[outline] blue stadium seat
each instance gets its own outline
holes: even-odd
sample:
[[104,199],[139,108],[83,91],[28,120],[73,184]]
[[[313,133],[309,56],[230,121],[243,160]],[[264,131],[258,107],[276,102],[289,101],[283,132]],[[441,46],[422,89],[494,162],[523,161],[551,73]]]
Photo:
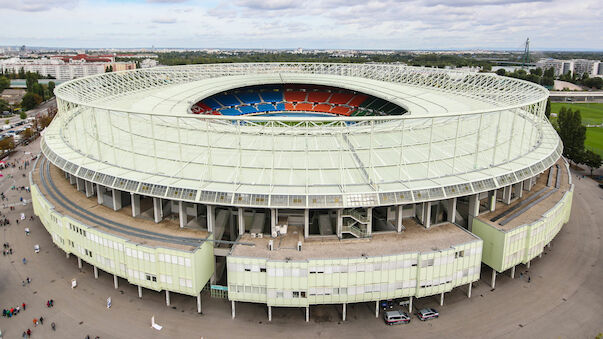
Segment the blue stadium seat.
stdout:
[[259,111],[253,106],[240,106],[239,109],[243,114],[256,113]]
[[257,92],[241,92],[236,94],[237,97],[244,103],[259,103],[262,101],[261,100]]
[[226,106],[236,106],[241,104],[234,95],[230,94],[224,94],[220,95],[215,95],[213,98],[215,99],[223,105]]
[[233,116],[240,115],[242,114],[241,111],[238,110],[234,108],[227,108],[219,111],[222,115]]
[[202,102],[213,109],[218,109],[222,107],[216,100],[210,97],[211,98],[207,98],[203,100],[202,101]]
[[265,102],[282,102],[283,100],[283,94],[281,90],[277,91],[263,91],[260,93]]
[[275,109],[274,105],[270,104],[259,104],[257,107],[257,111],[262,112],[274,111]]
[[283,111],[285,110],[285,104],[283,103],[278,103],[276,106],[276,110]]

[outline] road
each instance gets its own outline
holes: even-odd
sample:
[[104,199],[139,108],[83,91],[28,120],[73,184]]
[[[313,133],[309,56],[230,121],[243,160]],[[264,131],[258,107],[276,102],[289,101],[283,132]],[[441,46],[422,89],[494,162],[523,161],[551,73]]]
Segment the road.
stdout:
[[[38,220],[15,224],[18,213],[32,214],[31,205],[17,207],[15,211],[1,210],[11,219],[11,225],[0,228],[2,240],[11,244],[16,252],[12,256],[0,258],[0,309],[27,302],[28,308],[12,319],[0,318],[0,327],[7,338],[18,338],[25,329],[32,328],[34,338],[84,338],[86,334],[103,338],[234,338],[299,337],[393,338],[410,337],[433,338],[592,338],[603,331],[603,252],[601,248],[603,190],[588,178],[579,180],[573,175],[576,186],[570,222],[564,226],[542,258],[533,260],[531,270],[519,265],[514,281],[507,273],[497,276],[496,290],[489,287],[490,269],[482,268],[482,280],[475,284],[471,299],[466,298],[465,286],[446,294],[444,307],[438,307],[439,296],[417,299],[414,305],[436,307],[442,316],[438,319],[422,323],[415,318],[409,325],[388,327],[374,317],[374,303],[348,305],[346,322],[341,322],[341,305],[311,306],[309,323],[305,323],[303,310],[298,308],[273,308],[273,322],[267,322],[266,306],[237,302],[236,319],[231,319],[230,302],[203,295],[203,315],[196,314],[196,299],[171,293],[172,307],[166,307],[164,294],[144,289],[143,299],[138,299],[136,287],[128,284],[121,278],[119,290],[114,290],[112,276],[101,271],[98,281],[94,279],[91,265],[78,271],[76,257],[66,258],[64,253],[52,245],[50,237]],[[0,189],[7,192],[10,204],[16,202],[25,192],[9,190],[14,183],[5,177],[0,180]],[[11,161],[25,157],[24,151],[38,152],[39,142],[34,142],[11,156]],[[28,185],[20,170],[14,172],[17,185]],[[152,315],[164,329],[159,332],[149,327]],[[32,318],[41,316],[46,319],[43,326],[32,327]],[[55,300],[55,308],[45,308],[45,301],[51,298]],[[33,244],[40,244],[42,251],[38,255],[33,253]],[[77,277],[78,288],[70,289],[70,280]],[[32,283],[24,287],[20,284],[27,277],[32,278]],[[50,330],[49,322],[57,322],[56,334]],[[112,297],[113,307],[106,308],[106,297]],[[24,226],[31,228],[32,234],[25,237]],[[22,257],[29,258],[26,266],[21,263]]]
[[[51,108],[56,107],[56,99],[54,97],[42,103],[37,107],[26,112],[28,117],[35,117],[39,113],[46,114],[47,109]],[[10,120],[8,124],[13,124],[18,122],[22,120],[19,115],[20,114],[16,114],[9,118],[5,118],[0,121],[0,126],[6,125],[6,120]],[[3,130],[2,133],[3,133],[20,128],[22,126],[17,126],[11,129]]]

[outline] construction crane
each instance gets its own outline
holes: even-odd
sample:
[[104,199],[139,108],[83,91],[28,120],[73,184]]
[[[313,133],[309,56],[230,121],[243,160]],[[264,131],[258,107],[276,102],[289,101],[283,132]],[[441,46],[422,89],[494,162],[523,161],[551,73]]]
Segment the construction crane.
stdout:
[[522,54],[521,61],[521,67],[522,69],[526,69],[528,66],[530,62],[530,54],[529,43],[530,45],[529,37],[528,37],[525,42],[523,56]]

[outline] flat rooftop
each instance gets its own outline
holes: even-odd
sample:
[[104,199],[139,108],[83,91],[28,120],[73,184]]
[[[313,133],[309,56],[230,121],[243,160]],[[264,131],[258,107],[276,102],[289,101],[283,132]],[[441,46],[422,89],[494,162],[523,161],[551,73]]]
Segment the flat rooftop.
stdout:
[[[403,232],[374,233],[371,239],[339,239],[335,237],[327,239],[315,237],[304,239],[303,228],[289,226],[287,234],[274,238],[267,236],[263,238],[253,238],[248,232],[240,237],[239,242],[252,243],[256,246],[235,245],[231,252],[231,256],[242,257],[253,257],[266,258],[274,260],[282,260],[289,259],[294,260],[315,259],[358,258],[364,255],[369,256],[376,256],[391,255],[409,252],[430,252],[449,248],[454,245],[458,245],[477,240],[477,237],[456,225],[449,223],[440,224],[427,229],[417,223],[414,218],[404,219],[403,225],[407,229]],[[268,251],[268,244],[270,239],[274,240],[274,251]],[[302,251],[297,251],[297,242],[302,241]]]
[[477,219],[504,231],[509,231],[519,226],[537,221],[545,213],[557,204],[562,198],[565,193],[570,189],[569,176],[565,163],[561,157],[556,163],[561,171],[559,178],[560,182],[560,187],[552,194],[506,224],[501,226],[499,223],[505,220],[511,215],[521,209],[520,207],[505,217],[500,219],[495,222],[489,220],[523,202],[533,196],[543,188],[547,188],[543,193],[556,189],[555,188],[556,171],[553,175],[553,181],[550,187],[546,187],[549,171],[556,166],[553,165],[539,176],[531,191],[523,191],[522,197],[513,201],[509,206],[501,202],[497,202],[495,211],[482,214]]
[[[32,176],[33,181],[47,200],[52,204],[57,212],[82,222],[90,227],[99,229],[106,233],[125,238],[142,245],[153,247],[161,247],[191,251],[195,250],[198,246],[189,245],[198,240],[200,245],[208,236],[208,232],[200,230],[179,227],[179,222],[168,217],[158,224],[146,217],[132,218],[131,208],[127,206],[117,211],[99,204],[95,195],[89,198],[82,192],[77,190],[65,177],[62,171],[53,165],[49,166],[48,174],[52,180],[52,186],[44,172],[47,188],[41,180],[40,170],[46,170],[40,167],[48,161],[42,156],[34,170]],[[78,210],[73,205],[79,207],[81,212],[88,212],[94,215],[91,221],[73,212]],[[63,199],[59,200],[57,192],[74,204],[69,206]],[[137,236],[125,232],[141,232],[142,236]],[[167,237],[165,241],[159,239],[163,236]],[[109,221],[107,222],[98,219],[103,218]],[[153,238],[146,238],[145,234],[149,235]],[[55,193],[50,195],[48,189]],[[66,208],[64,204],[71,208]]]

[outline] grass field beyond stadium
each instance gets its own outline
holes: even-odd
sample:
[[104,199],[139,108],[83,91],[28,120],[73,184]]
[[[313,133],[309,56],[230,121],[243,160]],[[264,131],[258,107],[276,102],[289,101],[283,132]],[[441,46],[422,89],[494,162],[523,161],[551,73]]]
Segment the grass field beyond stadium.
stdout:
[[[585,125],[598,125],[603,124],[603,103],[551,103],[551,113],[559,113],[560,109],[564,106],[573,110],[579,110],[581,114],[582,122]],[[585,147],[597,153],[603,157],[603,127],[589,127],[587,129]],[[556,118],[552,118],[551,121],[556,120]]]

